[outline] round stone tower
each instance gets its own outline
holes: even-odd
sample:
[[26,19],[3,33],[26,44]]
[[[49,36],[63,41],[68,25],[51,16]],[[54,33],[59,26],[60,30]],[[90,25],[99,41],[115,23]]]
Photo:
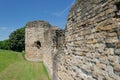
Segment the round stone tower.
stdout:
[[30,22],[26,24],[26,28],[25,31],[26,29],[25,34],[25,49],[26,55],[25,53],[25,58],[30,61],[42,61],[43,56],[44,40],[45,42],[44,37],[45,30],[46,32],[50,27],[51,26],[48,22],[42,21],[32,21],[34,22]]

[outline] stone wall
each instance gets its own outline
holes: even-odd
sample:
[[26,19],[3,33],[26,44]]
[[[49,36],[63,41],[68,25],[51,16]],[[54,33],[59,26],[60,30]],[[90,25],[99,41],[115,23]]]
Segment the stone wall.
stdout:
[[41,20],[37,21],[33,21],[26,24],[25,39],[25,52],[26,52],[25,56],[27,60],[32,61],[37,61],[35,62],[43,61],[46,67],[48,72],[49,72],[50,77],[52,78],[53,74],[53,64],[54,56],[59,48],[63,46],[62,45],[64,40],[64,31],[58,28],[59,27],[54,27],[49,24],[49,23],[45,21],[40,21]]
[[45,39],[44,40],[44,35],[45,31],[46,31],[50,28],[50,24],[48,22],[42,21],[35,21],[27,23],[26,27],[25,31],[26,29],[25,33],[26,31],[25,36],[25,49],[26,55],[25,56],[27,60],[32,61],[43,61],[42,57],[43,59],[43,51]]
[[[34,22],[28,23],[26,27],[26,56],[27,60],[38,61],[43,61],[46,66],[49,73],[52,79],[53,80],[119,80],[120,78],[120,0],[77,0],[75,4],[72,7],[69,14],[65,31],[61,30],[56,27],[50,27],[50,23],[48,26],[48,22],[43,28],[42,26],[47,23],[43,21],[41,25],[41,21],[38,21],[34,26]],[[40,41],[41,45],[40,50],[36,49],[37,47],[33,45],[35,41]],[[38,25],[42,27],[37,28]]]
[[49,31],[48,29],[44,34],[45,41],[44,44],[45,45],[44,48],[43,52],[44,54],[43,58],[44,64],[45,64],[50,75],[51,76],[53,76],[53,56],[56,52],[56,45],[57,47],[56,39],[57,35],[56,37],[56,30],[59,30],[59,28],[55,27],[51,27],[50,29],[49,27]]
[[57,68],[55,72],[56,72],[57,79],[54,80],[119,80],[120,78],[120,31],[120,0],[79,0],[81,1],[75,3],[72,7],[70,13],[68,17],[67,25],[65,33],[65,43],[64,50],[60,52],[59,50],[59,53],[61,54],[58,54],[55,61]]
[[45,42],[44,43],[45,47],[44,45],[44,51],[43,49],[44,53],[43,60],[45,65],[46,65],[48,71],[52,80],[54,79],[57,80],[53,77],[57,77],[56,76],[54,72],[54,69],[56,72],[56,66],[55,68],[56,63],[54,63],[58,50],[61,50],[62,47],[64,42],[64,30],[62,30],[57,27],[51,27],[51,29],[50,27],[48,31],[44,33]]

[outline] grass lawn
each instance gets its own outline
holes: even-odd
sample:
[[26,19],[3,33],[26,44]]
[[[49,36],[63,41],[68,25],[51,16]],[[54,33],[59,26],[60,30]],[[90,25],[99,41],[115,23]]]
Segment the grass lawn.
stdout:
[[43,63],[41,62],[38,63],[25,61],[24,58],[23,58],[21,53],[19,53],[11,51],[4,50],[0,50],[0,80],[50,80],[50,77],[49,79],[47,71]]

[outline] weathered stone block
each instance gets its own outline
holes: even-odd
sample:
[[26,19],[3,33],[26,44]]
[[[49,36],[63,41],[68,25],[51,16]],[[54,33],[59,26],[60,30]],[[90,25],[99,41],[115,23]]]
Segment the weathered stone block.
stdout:
[[113,27],[109,26],[104,27],[102,24],[101,26],[97,26],[96,29],[96,31],[108,30],[111,30],[112,28]]
[[119,43],[115,43],[117,44],[117,48],[120,48],[120,42],[117,42]]
[[120,70],[120,65],[116,65],[115,67],[114,65],[114,71],[119,72]]
[[105,39],[106,43],[117,43],[119,41],[117,36],[113,36],[115,37],[108,37]]
[[118,30],[117,33],[120,37],[120,30]]
[[107,71],[108,69],[109,75],[110,77],[115,79],[118,80],[119,80],[120,77],[118,75],[114,74],[113,69],[113,67],[111,66],[107,66]]
[[115,49],[115,55],[120,55],[120,49]]
[[110,33],[105,36],[111,37],[114,37],[118,35],[114,32],[112,33]]
[[89,44],[93,44],[97,43],[97,40],[95,39],[91,39],[84,41]]
[[109,65],[109,62],[107,57],[105,56],[101,56],[99,60],[100,62],[100,63],[104,64]]

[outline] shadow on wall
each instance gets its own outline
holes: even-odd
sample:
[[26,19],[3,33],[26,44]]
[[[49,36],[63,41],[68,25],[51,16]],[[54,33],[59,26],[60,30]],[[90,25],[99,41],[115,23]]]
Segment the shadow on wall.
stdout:
[[55,63],[58,62],[58,58],[59,54],[57,52],[54,56],[53,61],[53,80],[57,80],[57,76],[58,64]]
[[115,15],[114,18],[120,18],[120,2],[116,2],[118,3],[115,3],[116,7]]
[[56,30],[56,41],[55,39],[56,43],[56,46],[57,50],[55,54],[51,55],[53,56],[53,80],[61,80],[57,78],[59,78],[57,74],[58,74],[59,69],[62,63],[60,63],[62,60],[61,56],[63,55],[61,54],[64,54],[63,46],[64,44],[65,39],[64,41],[65,37],[65,33],[64,32],[66,31],[62,30]]
[[62,63],[60,63],[62,60],[62,56],[61,58],[62,54],[64,54],[63,50],[59,49],[55,55],[54,54],[53,63],[53,79],[51,80],[62,80],[58,78],[61,78],[59,77],[58,76],[58,72]]

